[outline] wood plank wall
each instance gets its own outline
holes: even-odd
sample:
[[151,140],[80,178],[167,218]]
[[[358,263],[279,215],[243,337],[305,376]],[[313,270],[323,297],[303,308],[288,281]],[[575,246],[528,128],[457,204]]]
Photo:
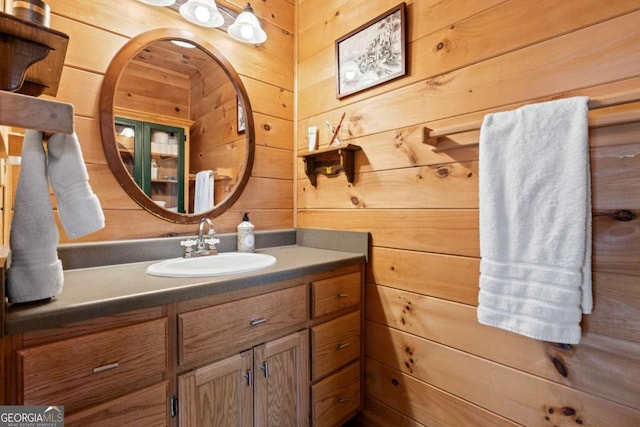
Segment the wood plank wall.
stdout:
[[[213,220],[217,232],[232,232],[241,220],[243,211],[250,211],[252,221],[258,230],[288,228],[293,226],[294,165],[293,160],[294,67],[293,56],[293,28],[294,6],[291,0],[256,2],[253,7],[269,37],[268,42],[259,47],[239,43],[221,31],[197,27],[186,22],[174,11],[167,8],[150,6],[135,0],[124,0],[116,2],[109,0],[48,0],[51,10],[51,28],[66,32],[70,38],[59,90],[55,99],[75,104],[75,125],[89,173],[91,185],[101,201],[106,217],[106,229],[72,242],[152,237],[196,233],[196,225],[177,225],[159,219],[143,210],[126,195],[112,176],[103,153],[99,125],[98,105],[103,76],[113,56],[131,37],[150,30],[163,27],[185,28],[203,37],[227,58],[241,77],[251,100],[256,128],[256,156],[251,178],[244,193],[228,212]],[[217,2],[239,12],[246,2],[240,0]],[[64,232],[60,229],[61,242],[68,241]]]
[[346,112],[344,139],[363,148],[356,155],[356,178],[353,186],[343,177],[319,177],[316,188],[305,178],[302,160],[297,161],[296,219],[298,226],[370,231],[372,246],[367,278],[366,365],[366,425],[395,426],[570,426],[640,426],[640,262],[640,122],[591,130],[590,143],[593,185],[594,313],[584,318],[582,343],[571,346],[541,342],[476,323],[479,272],[477,146],[435,153],[421,141],[423,125],[434,129],[476,121],[489,111],[506,110],[528,103],[576,95],[596,98],[640,93],[640,5],[637,1],[465,0],[408,0],[409,76],[338,101],[335,96],[334,40],[397,4],[399,0],[298,0],[297,65],[297,151],[305,150],[307,126],[319,126],[321,146],[329,141],[324,121],[336,122]]

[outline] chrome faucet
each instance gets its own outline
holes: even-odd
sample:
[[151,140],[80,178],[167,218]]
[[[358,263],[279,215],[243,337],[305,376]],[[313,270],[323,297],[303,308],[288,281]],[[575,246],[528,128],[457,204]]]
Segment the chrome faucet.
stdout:
[[[181,246],[185,247],[183,258],[187,258],[211,255],[217,255],[217,249],[215,245],[219,243],[220,239],[214,238],[215,232],[212,221],[209,218],[205,217],[200,220],[198,230],[198,236],[196,240],[187,240],[180,242]],[[205,223],[208,227],[207,237],[205,239],[204,231]],[[197,246],[194,252],[193,246]]]
[[205,241],[203,233],[204,233],[204,225],[207,224],[208,226],[208,237],[212,239],[215,233],[212,222],[209,218],[205,217],[200,220],[199,225],[198,233],[197,246],[198,251],[205,249]]

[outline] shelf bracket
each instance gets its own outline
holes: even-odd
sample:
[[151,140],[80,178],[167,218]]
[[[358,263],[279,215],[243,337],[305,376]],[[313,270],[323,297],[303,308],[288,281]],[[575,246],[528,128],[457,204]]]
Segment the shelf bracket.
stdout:
[[440,140],[440,136],[433,136],[432,134],[433,130],[427,127],[423,127],[423,143],[431,146],[435,149],[437,148],[441,141]]
[[351,144],[344,146],[327,147],[316,151],[306,152],[299,155],[305,161],[305,172],[311,183],[315,187],[317,187],[317,174],[321,174],[327,176],[335,176],[342,172],[344,172],[349,183],[353,184],[355,177],[355,152],[361,150],[359,146]]
[[60,80],[69,39],[68,35],[41,25],[26,21],[0,11],[0,57],[2,61],[0,65],[0,90],[14,92],[36,97],[43,95],[56,96]]

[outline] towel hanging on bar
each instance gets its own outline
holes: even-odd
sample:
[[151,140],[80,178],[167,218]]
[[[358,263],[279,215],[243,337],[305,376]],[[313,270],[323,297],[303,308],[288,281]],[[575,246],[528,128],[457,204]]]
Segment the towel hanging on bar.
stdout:
[[532,104],[513,111],[487,115],[481,128],[479,169],[480,197],[480,284],[478,319],[480,323],[501,328],[533,338],[558,343],[576,344],[580,341],[582,313],[589,314],[592,308],[591,271],[591,204],[587,114],[587,97],[577,97],[540,104]]

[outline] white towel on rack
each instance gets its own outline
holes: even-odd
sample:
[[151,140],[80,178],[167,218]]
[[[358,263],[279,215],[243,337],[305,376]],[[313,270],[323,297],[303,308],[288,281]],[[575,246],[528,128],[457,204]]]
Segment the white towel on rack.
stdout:
[[196,173],[194,208],[194,213],[196,214],[208,211],[214,208],[214,182],[213,171],[209,170],[204,170]]
[[478,317],[480,323],[501,328],[533,338],[552,342],[574,344],[579,342],[581,335],[580,321],[583,315],[592,311],[591,266],[591,203],[588,143],[588,97],[575,97],[545,103],[529,105],[512,111],[487,115],[483,121],[480,137],[479,181],[480,185],[480,232],[481,270]]
[[58,230],[54,220],[47,176],[46,157],[44,149],[42,132],[26,129],[23,144],[20,172],[15,197],[13,217],[10,236],[11,262],[7,275],[6,293],[10,303],[30,302],[54,297],[61,292],[63,284],[63,269],[57,254],[57,247],[59,240]]
[[77,137],[75,133],[69,135],[65,134],[55,134],[50,137],[47,144],[49,176],[52,188],[55,192],[59,217],[62,225],[68,237],[74,239],[97,231],[105,227],[105,219],[99,200],[93,191],[89,183],[89,178]]

